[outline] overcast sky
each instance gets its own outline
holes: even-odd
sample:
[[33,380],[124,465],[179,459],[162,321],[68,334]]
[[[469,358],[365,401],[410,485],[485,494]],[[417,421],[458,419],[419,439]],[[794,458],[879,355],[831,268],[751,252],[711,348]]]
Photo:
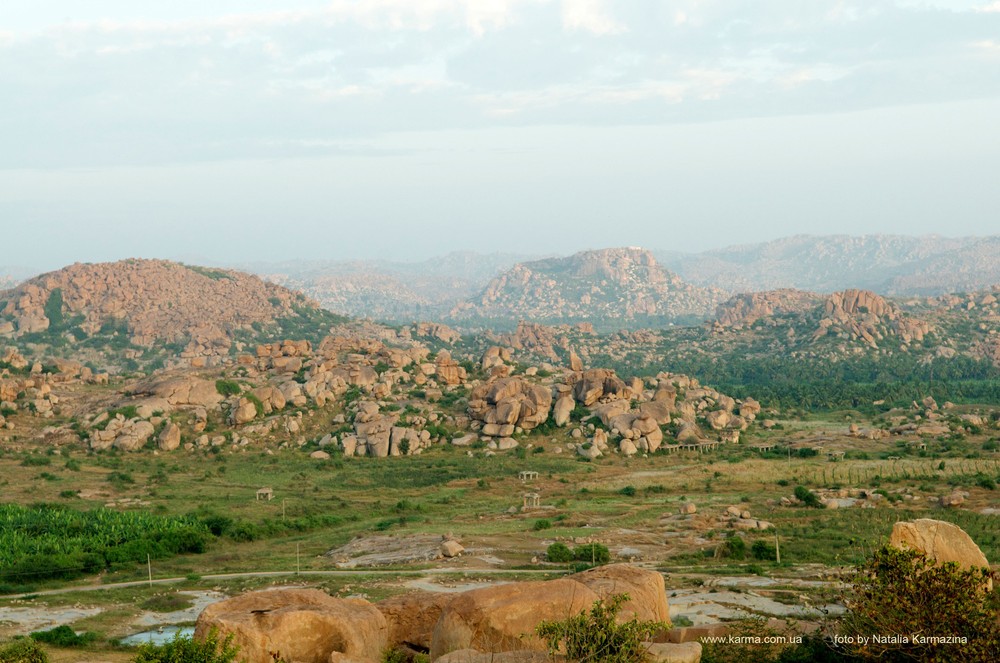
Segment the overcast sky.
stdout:
[[692,251],[801,233],[1000,234],[1000,0],[283,0],[1,0],[0,8],[0,264],[53,268],[69,262],[152,256],[236,262],[301,258],[423,258],[457,249],[542,254],[621,244]]

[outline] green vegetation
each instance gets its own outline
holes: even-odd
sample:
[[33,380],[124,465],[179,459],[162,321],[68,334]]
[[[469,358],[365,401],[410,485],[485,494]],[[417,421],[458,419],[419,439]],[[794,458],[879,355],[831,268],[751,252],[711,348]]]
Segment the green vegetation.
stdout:
[[242,390],[238,382],[231,380],[220,379],[215,382],[217,392],[224,397],[227,397],[240,394]]
[[209,533],[201,523],[189,518],[172,518],[137,512],[118,512],[102,509],[83,512],[56,505],[37,505],[29,507],[7,504],[0,506],[0,582],[20,584],[52,578],[68,579],[114,567],[144,562],[147,556],[157,559],[179,554],[204,552]]
[[807,488],[801,485],[794,488],[794,496],[807,507],[816,508],[822,508],[823,504],[815,494]]
[[233,644],[233,636],[229,635],[224,639],[220,641],[217,633],[213,630],[202,640],[197,640],[189,637],[179,636],[173,640],[162,645],[144,644],[139,647],[132,663],[236,663],[238,654],[238,647]]
[[622,606],[628,599],[628,594],[619,594],[608,599],[596,601],[590,610],[562,621],[542,622],[537,628],[537,633],[546,643],[551,654],[565,652],[566,660],[573,663],[600,661],[604,663],[640,663],[646,659],[646,650],[643,642],[659,631],[668,628],[669,624],[635,619],[619,622],[616,617]]
[[547,549],[546,556],[550,562],[559,563],[567,563],[573,561],[574,559],[573,551],[567,546],[560,542],[552,543]]
[[33,640],[63,648],[71,648],[85,646],[99,640],[98,634],[93,632],[86,632],[79,634],[72,628],[67,625],[62,625],[46,631],[33,632],[30,636]]
[[34,639],[28,638],[20,638],[1,648],[0,649],[0,663],[48,663],[49,659],[42,647]]
[[[987,586],[987,580],[1000,581],[1000,575],[985,569],[960,569],[954,562],[938,566],[918,552],[882,546],[855,573],[849,611],[840,622],[842,634],[852,636],[875,634],[917,634],[932,640],[915,643],[871,643],[865,646],[850,647],[851,652],[863,660],[880,661],[941,661],[958,660],[987,663],[1000,660],[1000,603]],[[933,640],[948,637],[967,637],[968,643],[960,645]]]
[[231,275],[227,272],[223,270],[207,268],[206,267],[183,264],[183,266],[192,271],[213,280],[231,279]]
[[578,546],[573,549],[574,560],[587,563],[591,565],[600,565],[609,563],[611,558],[609,549],[605,545],[597,543],[591,543]]

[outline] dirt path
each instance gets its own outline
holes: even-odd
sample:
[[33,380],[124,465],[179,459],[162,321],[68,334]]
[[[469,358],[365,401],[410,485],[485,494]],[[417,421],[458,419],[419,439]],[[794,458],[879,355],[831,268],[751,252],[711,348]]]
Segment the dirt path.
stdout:
[[[454,574],[467,575],[532,575],[569,573],[564,569],[532,569],[524,570],[479,568],[475,569],[446,568],[415,570],[370,570],[364,569],[352,570],[310,571],[297,572],[293,571],[248,572],[201,575],[200,580],[221,580],[245,578],[276,577],[317,577],[388,576],[417,576]],[[189,579],[182,577],[174,577],[149,580],[123,582],[98,585],[77,586],[12,595],[0,596],[0,600],[24,599],[30,597],[47,596],[77,592],[88,592],[141,586],[169,584],[183,582]]]

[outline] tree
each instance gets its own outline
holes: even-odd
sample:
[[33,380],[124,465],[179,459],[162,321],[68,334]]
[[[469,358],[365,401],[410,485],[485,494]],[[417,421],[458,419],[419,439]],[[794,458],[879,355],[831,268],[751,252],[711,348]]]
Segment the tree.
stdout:
[[875,552],[853,575],[853,591],[846,602],[848,611],[841,622],[841,631],[847,651],[863,659],[884,662],[907,661],[941,662],[961,660],[968,663],[1000,661],[1000,611],[996,594],[990,589],[989,580],[1000,580],[1000,575],[985,569],[961,569],[955,562],[937,566],[921,552],[885,546]]
[[616,618],[621,607],[629,598],[627,594],[620,594],[594,603],[590,610],[562,621],[542,622],[535,631],[546,643],[552,654],[565,650],[567,661],[574,663],[639,663],[645,659],[646,653],[645,641],[658,631],[668,628],[668,624],[651,621],[641,622],[635,619],[619,623]]

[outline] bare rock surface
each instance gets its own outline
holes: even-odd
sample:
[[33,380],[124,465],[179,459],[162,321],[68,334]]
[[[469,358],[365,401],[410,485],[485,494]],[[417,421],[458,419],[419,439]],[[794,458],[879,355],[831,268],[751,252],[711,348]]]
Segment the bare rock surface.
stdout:
[[248,593],[208,606],[197,620],[195,637],[203,637],[215,627],[222,638],[231,633],[246,663],[273,663],[275,653],[286,660],[304,663],[329,663],[333,661],[356,661],[360,663],[377,663],[386,645],[388,629],[385,617],[375,606],[361,599],[338,599],[318,590],[308,589],[281,589]]

